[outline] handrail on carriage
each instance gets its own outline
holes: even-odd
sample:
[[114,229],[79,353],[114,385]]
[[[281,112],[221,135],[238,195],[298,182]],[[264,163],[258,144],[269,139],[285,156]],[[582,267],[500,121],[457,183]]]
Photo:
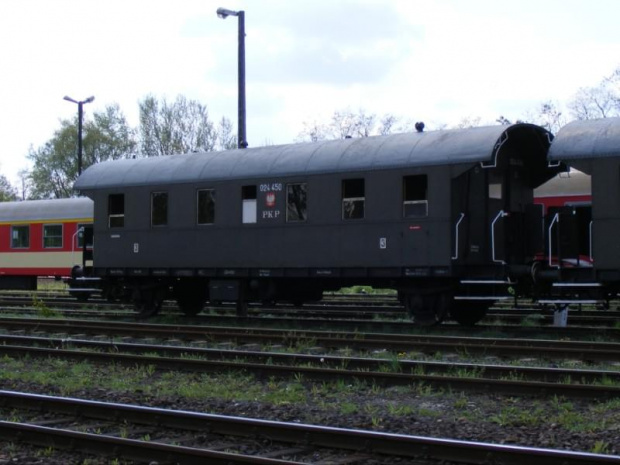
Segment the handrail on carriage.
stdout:
[[504,210],[500,210],[497,215],[494,219],[491,225],[492,255],[492,261],[504,265],[508,263],[505,261],[500,259],[496,259],[495,246],[495,225],[497,221],[501,218],[508,216],[508,213],[504,212]]
[[554,217],[549,226],[548,231],[548,240],[549,252],[548,263],[550,267],[552,267],[561,268],[560,264],[559,255],[558,253],[558,258],[557,265],[553,265],[552,262],[552,229],[556,221],[559,225],[559,213],[555,213]]
[[450,258],[454,260],[458,259],[459,251],[459,228],[461,223],[465,216],[465,213],[461,212],[459,218],[456,223],[455,228],[455,255]]

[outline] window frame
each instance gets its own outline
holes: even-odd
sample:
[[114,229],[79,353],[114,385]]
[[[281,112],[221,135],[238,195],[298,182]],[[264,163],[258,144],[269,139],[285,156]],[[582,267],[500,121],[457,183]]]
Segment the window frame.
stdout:
[[[62,249],[64,241],[64,225],[61,223],[50,223],[42,225],[42,249]],[[51,228],[54,227],[60,227],[60,235],[46,236],[46,232],[47,228]],[[50,245],[46,244],[46,240],[49,239],[58,240],[56,239],[60,238],[60,245]]]
[[[150,196],[151,202],[151,227],[155,228],[168,227],[169,196],[168,191],[153,191]],[[157,198],[165,198],[165,203],[155,203]],[[159,212],[160,211],[156,212],[156,208],[163,208],[163,211]],[[154,221],[157,219],[157,223]]]
[[[108,228],[113,229],[120,228],[124,228],[125,208],[125,193],[116,193],[114,194],[108,194]],[[113,199],[118,199],[122,199],[122,203],[116,200],[113,203]],[[122,209],[118,209],[119,203],[122,207]]]
[[[216,189],[212,188],[202,188],[196,190],[196,224],[199,226],[207,226],[211,225],[215,223],[216,213]],[[212,212],[206,212],[211,214],[211,221],[201,222],[201,203],[200,199],[203,192],[211,192],[210,198],[210,202],[212,205]]]
[[[11,249],[19,250],[23,250],[30,249],[30,240],[31,224],[22,225],[11,225]],[[27,245],[23,246],[19,245],[15,245],[14,231],[24,229],[25,229],[27,233]]]
[[242,224],[256,224],[258,220],[258,186],[254,184],[255,185],[241,185],[241,197],[242,219],[241,217]]
[[[365,182],[365,178],[351,178],[347,179],[343,179],[341,183],[341,218],[346,221],[353,220],[362,220],[366,218],[365,203],[366,195]],[[361,216],[350,216],[355,210],[355,205],[361,203]],[[347,190],[359,191],[356,196],[347,196]],[[347,205],[353,204],[353,208],[349,214],[347,214]],[[355,182],[361,182],[361,189],[353,184]],[[358,195],[361,191],[362,196]]]
[[[84,231],[88,226],[92,227],[94,225],[91,223],[76,223],[76,235],[74,247],[80,250],[84,248]],[[86,244],[86,248],[89,249],[93,247],[93,243],[89,243],[91,244]],[[80,232],[80,228],[84,228],[81,234]]]
[[[404,219],[417,218],[425,218],[429,216],[428,209],[428,174],[413,174],[411,175],[402,176],[402,216]],[[415,195],[416,192],[409,194],[407,188],[408,184],[408,180],[413,183],[417,184],[416,178],[424,180],[424,195]],[[412,205],[424,205],[424,214],[407,214],[407,207]]]
[[[307,221],[308,217],[308,207],[307,203],[308,191],[308,182],[293,182],[286,184],[286,223],[303,223]],[[290,206],[289,197],[289,189],[295,186],[303,186],[304,199],[303,200],[303,208],[302,217],[298,215],[298,218],[291,218],[289,214],[289,204]],[[297,213],[299,213],[298,209],[296,208]]]

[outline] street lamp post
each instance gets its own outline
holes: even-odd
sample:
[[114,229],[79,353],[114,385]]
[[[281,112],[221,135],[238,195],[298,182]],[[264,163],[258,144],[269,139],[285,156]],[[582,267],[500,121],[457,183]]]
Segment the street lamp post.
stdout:
[[78,105],[78,175],[80,175],[82,170],[82,137],[83,115],[83,105],[87,103],[94,101],[94,95],[86,99],[81,101],[77,101],[68,96],[64,96],[64,100],[74,103]]
[[248,145],[246,133],[246,110],[245,87],[245,24],[244,11],[235,11],[222,8],[217,8],[217,16],[223,19],[229,16],[236,16],[238,19],[238,148],[247,148]]

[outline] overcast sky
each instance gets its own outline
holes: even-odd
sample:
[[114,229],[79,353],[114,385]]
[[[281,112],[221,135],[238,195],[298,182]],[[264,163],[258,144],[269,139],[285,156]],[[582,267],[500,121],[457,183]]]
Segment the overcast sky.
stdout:
[[26,157],[30,146],[39,147],[51,138],[61,119],[74,118],[78,107],[62,99],[65,94],[79,101],[93,95],[96,101],[84,107],[87,115],[117,102],[132,125],[137,127],[138,101],[149,94],[173,100],[180,94],[207,105],[213,121],[225,116],[237,123],[237,18],[219,19],[215,12],[218,7],[246,11],[247,132],[250,146],[293,142],[307,121],[327,122],[334,111],[348,108],[382,115],[387,113],[415,121],[424,121],[429,131],[443,124],[452,125],[469,116],[491,124],[500,114],[510,119],[523,117],[543,101],[567,102],[580,87],[594,86],[620,65],[620,0],[132,0],[1,0],[0,5],[0,170],[14,183],[18,169],[29,167]]

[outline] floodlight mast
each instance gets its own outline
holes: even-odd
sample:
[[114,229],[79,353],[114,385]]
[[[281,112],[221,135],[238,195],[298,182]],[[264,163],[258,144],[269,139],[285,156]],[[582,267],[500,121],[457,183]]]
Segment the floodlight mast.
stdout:
[[218,8],[216,12],[218,17],[225,19],[229,16],[236,16],[238,19],[238,148],[247,148],[248,145],[246,131],[246,108],[245,85],[245,15],[243,10],[235,11],[223,8]]

